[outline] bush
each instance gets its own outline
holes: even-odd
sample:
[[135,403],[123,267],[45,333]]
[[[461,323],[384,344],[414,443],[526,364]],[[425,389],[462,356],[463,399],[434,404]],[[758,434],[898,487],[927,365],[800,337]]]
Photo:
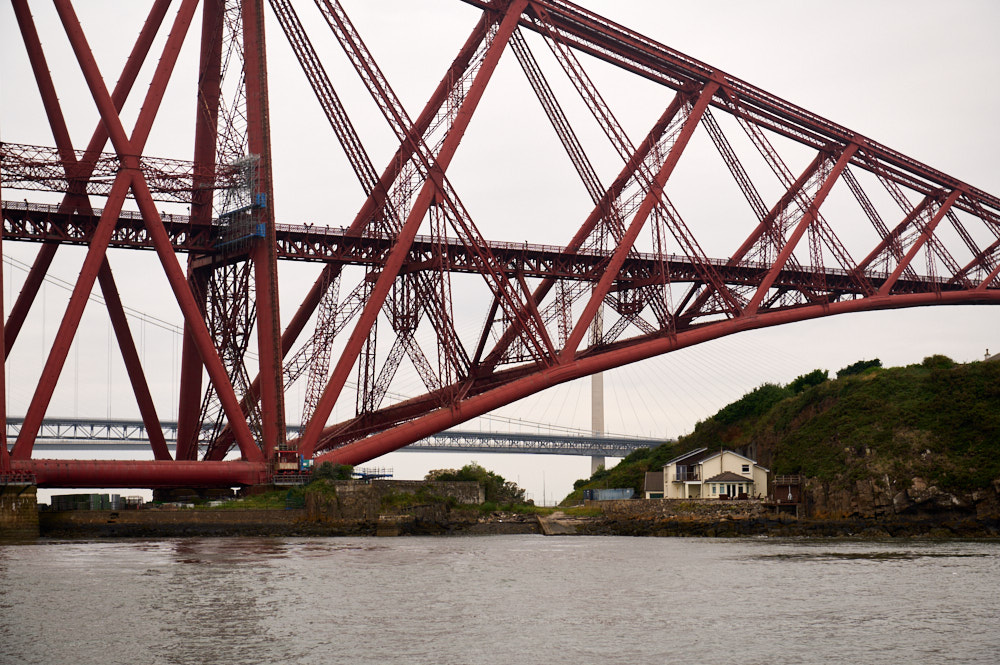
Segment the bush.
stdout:
[[776,404],[787,397],[791,396],[791,391],[775,384],[764,384],[719,411],[713,418],[718,422],[725,425],[731,425],[747,418],[759,416],[765,413]]
[[838,379],[848,376],[861,374],[876,368],[882,368],[881,360],[877,358],[873,360],[860,360],[838,371],[837,376]]
[[922,366],[928,369],[951,369],[957,364],[950,358],[944,355],[936,354],[923,359]]
[[525,504],[525,490],[519,487],[513,482],[506,480],[501,476],[473,462],[457,470],[453,469],[442,469],[430,471],[424,478],[428,481],[471,481],[480,483],[485,489],[485,498],[487,502],[503,504]]
[[622,461],[622,463],[633,463],[638,462],[647,458],[652,454],[652,450],[649,448],[638,448],[627,455]]
[[314,468],[312,474],[312,480],[350,480],[353,476],[353,466],[341,464],[334,465],[330,462],[323,462],[322,464]]
[[816,369],[809,373],[798,377],[787,386],[796,395],[813,386],[818,385],[828,380],[828,374],[827,370]]

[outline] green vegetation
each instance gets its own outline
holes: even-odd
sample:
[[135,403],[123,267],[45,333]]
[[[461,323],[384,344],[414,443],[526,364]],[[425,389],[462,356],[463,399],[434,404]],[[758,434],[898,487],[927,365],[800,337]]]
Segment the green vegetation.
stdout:
[[[429,472],[425,479],[429,481],[468,481],[477,482],[484,486],[486,501],[478,506],[460,504],[456,498],[437,495],[431,486],[420,487],[416,492],[391,492],[381,499],[382,510],[398,509],[431,504],[442,504],[451,509],[469,510],[483,513],[504,512],[527,514],[549,514],[553,509],[537,507],[525,499],[525,490],[474,462],[459,469],[442,469]],[[273,510],[304,507],[307,494],[320,494],[330,497],[337,497],[336,486],[333,481],[350,479],[354,468],[350,466],[325,463],[314,469],[310,482],[306,485],[289,489],[278,489],[237,499],[215,507],[224,510]]]
[[798,377],[787,386],[790,391],[796,395],[813,386],[818,385],[828,380],[828,371],[818,369],[806,374]]
[[453,497],[446,497],[435,494],[430,487],[424,486],[419,488],[416,492],[393,492],[386,495],[381,499],[381,509],[396,508],[396,509],[429,504],[444,504],[452,508],[460,507],[458,500]]
[[600,508],[572,507],[568,507],[563,511],[567,516],[576,517],[598,517],[604,514],[603,510]]
[[209,508],[215,510],[283,510],[289,507],[303,507],[306,487],[294,487],[289,489],[279,489],[243,497],[231,501],[227,501],[219,505]]
[[564,505],[578,502],[584,488],[632,487],[641,493],[645,471],[659,471],[670,458],[696,448],[721,446],[751,454],[775,474],[798,473],[842,486],[863,479],[889,478],[905,488],[918,475],[943,490],[972,490],[985,487],[1000,477],[1000,362],[958,364],[945,356],[935,355],[909,367],[883,368],[880,360],[862,360],[839,371],[836,380],[828,380],[826,371],[816,370],[799,377],[786,386],[764,384],[697,425],[693,432],[674,443],[635,452],[611,470],[600,470],[589,479],[578,480]]
[[505,480],[502,476],[487,470],[478,464],[474,462],[457,470],[453,469],[442,469],[430,471],[424,478],[428,481],[471,481],[480,483],[485,488],[485,499],[487,503],[502,504],[526,504],[525,495],[525,490],[519,487],[514,482]]
[[459,481],[467,481],[478,482],[484,486],[487,499],[484,503],[477,505],[461,504],[455,497],[446,497],[436,494],[433,487],[429,486],[420,487],[416,492],[394,492],[383,497],[381,503],[382,509],[399,509],[430,504],[444,504],[451,509],[477,512],[485,514],[497,512],[506,512],[524,514],[550,514],[553,509],[537,507],[524,499],[524,490],[495,473],[488,471],[477,464],[473,463],[458,470],[450,469],[433,470],[426,475],[425,480],[446,482]]
[[853,375],[862,374],[871,370],[874,370],[882,367],[881,361],[877,358],[873,360],[860,360],[840,370],[837,374],[838,379]]
[[321,480],[350,480],[353,476],[353,466],[349,465],[339,464],[335,465],[330,462],[324,462],[312,470],[312,481]]
[[554,508],[536,506],[531,503],[499,503],[487,501],[477,506],[471,506],[480,512],[486,514],[498,512],[522,514],[539,514],[546,515],[554,512]]
[[461,508],[476,510],[482,513],[504,512],[524,514],[549,514],[553,509],[537,507],[529,500],[525,500],[525,491],[512,481],[508,481],[501,476],[473,462],[459,469],[442,469],[430,471],[424,478],[428,481],[470,481],[477,482],[485,488],[485,502],[477,506],[461,506]]

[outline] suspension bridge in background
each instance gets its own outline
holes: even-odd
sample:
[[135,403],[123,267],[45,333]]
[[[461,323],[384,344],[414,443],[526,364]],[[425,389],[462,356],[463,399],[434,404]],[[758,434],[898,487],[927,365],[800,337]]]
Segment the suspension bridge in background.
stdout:
[[[624,457],[639,449],[653,448],[668,441],[663,439],[563,433],[494,432],[449,430],[438,433],[400,449],[400,452],[428,452],[542,454],[605,457]],[[76,418],[49,419],[43,422],[36,440],[36,448],[43,450],[55,450],[85,452],[149,452],[149,437],[142,420],[100,420]],[[162,427],[169,449],[176,449],[177,422],[162,422]],[[24,418],[7,418],[7,437],[16,440]],[[301,426],[287,425],[289,433],[294,436],[301,432]]]
[[[462,0],[480,12],[460,49],[416,116],[409,113],[338,0],[154,0],[120,72],[97,60],[72,0],[54,0],[59,29],[64,32],[100,116],[86,145],[73,143],[63,111],[86,101],[57,91],[38,26],[26,0],[11,1],[53,147],[3,141],[0,183],[5,191],[57,193],[58,205],[3,199],[3,242],[34,243],[38,251],[5,322],[2,341],[8,360],[14,353],[40,286],[64,245],[84,247],[86,255],[23,419],[5,418],[0,474],[51,487],[204,487],[264,484],[306,459],[358,465],[395,450],[466,434],[447,431],[484,414],[565,382],[739,332],[839,314],[934,305],[1000,304],[1000,199],[580,6],[561,0]],[[590,210],[558,246],[486,239],[448,173],[504,54],[516,61],[564,150]],[[128,434],[142,439],[153,460],[47,459],[35,455],[45,441],[52,398],[94,287],[100,288],[142,422]],[[276,189],[270,124],[288,101],[270,98],[265,23],[269,15],[291,49],[364,194],[352,210],[321,210],[329,225],[278,223],[275,205],[296,192]],[[168,284],[183,323],[176,422],[166,421],[156,409],[107,250],[145,250],[149,269]],[[313,42],[319,38],[338,45],[397,140],[393,156],[378,169]],[[738,198],[742,212],[697,225],[671,184],[691,173]],[[655,98],[607,99],[586,70],[597,61],[668,92],[665,107]],[[278,315],[279,264],[316,263],[318,273],[289,320]],[[601,153],[618,155],[609,180],[555,90],[571,90],[608,141]],[[180,116],[187,110],[190,153],[157,157],[146,152],[158,115]],[[650,105],[658,117],[641,137],[630,137],[611,109],[617,104]],[[153,69],[134,126],[127,130],[121,114],[142,72]],[[168,83],[178,78],[191,84],[189,109],[161,108]],[[301,426],[288,426],[285,405],[293,385],[305,385]],[[712,258],[704,248],[723,222],[733,231],[727,252]],[[179,53],[189,38],[199,42],[197,72],[178,72]],[[417,377],[424,393],[400,400],[391,397],[403,377]],[[719,167],[713,173],[691,157],[700,143]],[[545,442],[510,437],[504,445],[541,450]],[[191,207],[187,216],[162,213],[160,202]],[[517,195],[497,183],[500,210]],[[331,418],[345,404],[352,416]],[[552,86],[551,70],[566,80]]]

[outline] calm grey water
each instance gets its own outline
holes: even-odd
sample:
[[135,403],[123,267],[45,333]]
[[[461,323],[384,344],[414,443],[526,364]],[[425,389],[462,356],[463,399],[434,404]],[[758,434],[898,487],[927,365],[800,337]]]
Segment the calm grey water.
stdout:
[[156,541],[52,542],[0,547],[0,663],[134,664],[147,663],[671,663],[1000,663],[1000,542],[874,542],[753,539],[735,540],[590,537],[496,536],[475,537],[370,539],[191,539]]

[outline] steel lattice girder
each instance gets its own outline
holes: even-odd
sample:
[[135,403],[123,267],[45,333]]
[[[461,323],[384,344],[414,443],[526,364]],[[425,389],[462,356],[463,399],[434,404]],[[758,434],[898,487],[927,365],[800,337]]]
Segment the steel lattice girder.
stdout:
[[[282,259],[378,267],[395,240],[390,235],[353,237],[342,228],[280,224],[276,229],[278,258]],[[584,250],[572,252],[556,246],[505,242],[488,243],[491,252],[509,274],[520,272],[529,277],[592,281],[607,257],[599,252]],[[7,240],[58,241],[67,244],[89,245],[100,217],[100,209],[89,215],[60,213],[57,206],[8,202],[2,205]],[[651,253],[638,253],[626,258],[616,278],[622,288],[634,288],[654,281],[660,264],[664,262],[673,282],[698,282],[701,278],[690,258],[678,255],[668,255],[665,260]],[[464,244],[453,238],[443,242],[427,236],[416,236],[401,273],[431,269],[434,252],[446,251],[449,271],[475,274],[478,269]],[[196,224],[190,217],[182,215],[164,215],[164,224],[175,250],[209,256],[218,251],[215,245],[219,227],[208,224]],[[150,250],[154,248],[139,214],[121,213],[109,247]],[[757,285],[772,264],[747,261],[728,266],[729,261],[720,259],[712,262],[724,283],[736,285]],[[898,280],[893,292],[911,293],[961,290],[968,287],[954,280],[916,275]],[[849,273],[843,269],[826,268],[822,275],[829,293],[864,296]],[[778,275],[774,286],[797,289],[808,283],[814,274],[808,269],[785,268]],[[877,285],[888,276],[879,271],[872,270],[864,273]]]
[[[344,444],[326,458],[358,463],[558,383],[736,332],[840,313],[939,304],[997,304],[997,241],[983,250],[956,224],[974,259],[964,267],[950,260],[934,229],[957,210],[979,219],[997,235],[1000,200],[575,5],[557,0],[464,0],[484,10],[483,17],[417,121],[410,122],[336,2],[320,0],[320,6],[400,137],[400,148],[348,233],[275,225],[271,206],[264,206],[265,240],[252,247],[257,273],[258,341],[264,377],[239,404],[219,361],[196,299],[176,261],[176,251],[191,252],[194,266],[212,262],[219,230],[211,222],[205,194],[228,176],[214,164],[215,125],[199,107],[195,163],[144,157],[141,150],[197,1],[183,1],[134,134],[126,137],[118,115],[128,88],[106,91],[69,0],[55,3],[116,151],[119,168],[101,153],[100,129],[86,152],[75,150],[59,126],[58,104],[24,0],[13,3],[59,148],[4,147],[21,161],[10,182],[26,188],[65,188],[74,208],[3,204],[5,236],[44,242],[34,274],[43,276],[56,243],[89,245],[87,260],[13,454],[15,471],[30,467],[32,430],[37,431],[90,288],[97,278],[114,293],[104,269],[107,246],[156,250],[190,328],[184,349],[198,352],[223,400],[234,438],[250,465],[219,462],[81,463],[79,469],[35,459],[43,482],[116,482],[128,477],[151,483],[257,482],[266,475],[266,460],[285,435],[280,364],[322,295],[314,288],[279,341],[276,303],[278,258],[370,266],[379,280],[323,397],[326,418],[398,275],[440,269],[484,275],[496,299],[469,375],[422,396],[319,431],[323,423],[314,424],[299,449],[306,454]],[[644,163],[656,133],[634,153],[624,140],[626,167],[568,249],[484,242],[444,176],[498,57],[518,24],[679,92],[660,132],[676,117],[678,131],[661,162]],[[661,215],[674,235],[689,232],[662,197],[662,189],[690,134],[711,108],[727,112],[758,131],[762,128],[817,150],[819,155],[782,198],[733,258],[712,261],[701,254],[693,237],[680,239],[690,256],[639,255],[630,244],[651,214]],[[839,245],[818,211],[828,191],[853,166],[925,198],[861,263],[839,253],[840,268],[799,265],[792,255],[800,239],[807,238],[814,258],[822,241],[837,255]],[[263,163],[261,192],[271,201],[262,0],[244,0],[249,142]],[[640,336],[576,350],[600,303],[615,294],[621,313],[649,307],[652,290],[667,280],[694,285],[676,312],[657,311],[659,328],[643,322]],[[530,294],[525,277],[599,284],[563,349],[554,348],[538,309],[547,287]],[[411,159],[423,176],[419,196],[400,229],[403,241],[371,231],[393,182]],[[629,183],[640,183],[634,219],[622,221],[623,242],[610,254],[583,249],[583,243]],[[416,236],[418,223],[432,206],[450,212],[461,241]],[[423,144],[425,134],[465,77],[459,112],[448,120],[444,143],[433,148]],[[125,70],[137,72],[168,3],[157,0]],[[217,35],[209,16],[221,17],[222,0],[206,0],[201,63],[218,63]],[[264,441],[252,441],[241,409],[263,392]],[[160,216],[152,205],[157,196],[194,202],[192,219]],[[911,264],[923,247],[939,256],[949,274],[920,277]],[[492,352],[483,348],[499,306],[507,330]],[[108,193],[108,205],[100,212],[78,203],[87,192]],[[137,217],[120,214],[121,203],[131,190],[143,212]],[[497,367],[514,342],[527,363]],[[127,359],[138,401],[144,379],[137,362]],[[114,171],[114,185],[98,186],[91,176]],[[218,82],[207,76],[200,93],[210,99]],[[144,415],[146,429],[161,431],[155,414]],[[886,271],[871,268],[891,255],[897,263]],[[758,258],[767,247],[778,254],[774,263]],[[118,335],[124,350],[131,341],[126,325]],[[109,302],[112,319],[120,308]]]

